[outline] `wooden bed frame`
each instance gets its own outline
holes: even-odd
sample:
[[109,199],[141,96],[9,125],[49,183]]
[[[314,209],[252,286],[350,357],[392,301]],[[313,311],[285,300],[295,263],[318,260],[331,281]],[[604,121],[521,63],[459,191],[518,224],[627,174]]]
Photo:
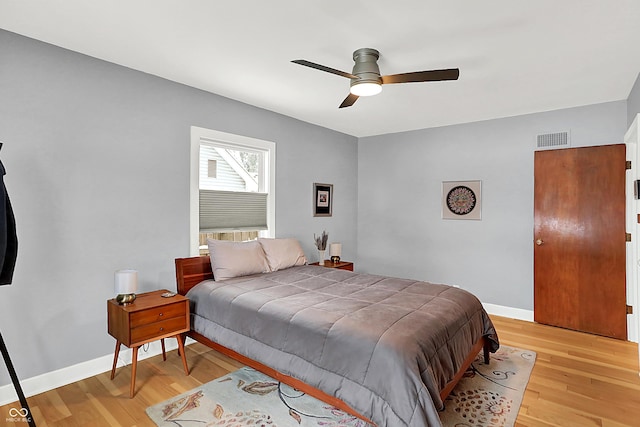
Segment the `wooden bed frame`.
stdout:
[[[293,377],[281,373],[261,363],[221,345],[194,331],[189,331],[187,335],[195,340],[240,362],[298,390],[336,407],[373,425],[374,423],[354,410],[341,400],[309,385]],[[185,295],[188,291],[199,283],[205,280],[213,279],[213,275],[209,256],[199,256],[187,258],[175,258],[177,290],[180,295]],[[482,336],[474,345],[461,367],[454,377],[440,392],[440,396],[443,402],[464,374],[480,351],[482,349],[485,363],[489,364],[489,341]]]

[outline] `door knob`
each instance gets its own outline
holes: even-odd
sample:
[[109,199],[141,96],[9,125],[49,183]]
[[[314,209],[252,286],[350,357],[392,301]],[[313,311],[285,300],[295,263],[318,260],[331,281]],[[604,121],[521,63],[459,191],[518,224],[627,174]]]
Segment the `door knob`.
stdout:
[[544,243],[542,239],[538,239],[535,241],[536,245],[540,246]]

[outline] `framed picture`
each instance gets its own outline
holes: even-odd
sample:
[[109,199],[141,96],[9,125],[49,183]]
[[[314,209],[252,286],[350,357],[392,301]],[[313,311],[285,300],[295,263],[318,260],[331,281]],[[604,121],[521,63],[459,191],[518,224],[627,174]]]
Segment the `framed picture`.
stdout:
[[481,187],[481,181],[444,181],[442,184],[442,219],[471,220],[481,220],[481,206],[482,202]]
[[333,185],[329,184],[313,183],[313,210],[314,216],[319,217],[332,217],[332,211]]

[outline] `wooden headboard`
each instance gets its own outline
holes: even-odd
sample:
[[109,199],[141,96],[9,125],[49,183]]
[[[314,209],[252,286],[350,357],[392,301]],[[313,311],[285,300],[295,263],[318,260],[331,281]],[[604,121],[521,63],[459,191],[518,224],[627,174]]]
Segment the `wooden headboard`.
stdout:
[[184,295],[192,288],[199,283],[208,279],[213,279],[213,275],[209,256],[196,256],[198,257],[180,258],[175,259],[176,272],[177,290],[179,294]]

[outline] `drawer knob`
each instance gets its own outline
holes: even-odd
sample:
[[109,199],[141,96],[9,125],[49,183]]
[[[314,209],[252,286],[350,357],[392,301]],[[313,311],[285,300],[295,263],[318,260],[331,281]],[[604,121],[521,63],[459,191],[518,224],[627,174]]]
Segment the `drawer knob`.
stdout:
[[164,331],[164,328],[162,327],[161,326],[160,331]]
[[160,314],[159,312],[159,316],[162,317],[163,315],[162,311]]

